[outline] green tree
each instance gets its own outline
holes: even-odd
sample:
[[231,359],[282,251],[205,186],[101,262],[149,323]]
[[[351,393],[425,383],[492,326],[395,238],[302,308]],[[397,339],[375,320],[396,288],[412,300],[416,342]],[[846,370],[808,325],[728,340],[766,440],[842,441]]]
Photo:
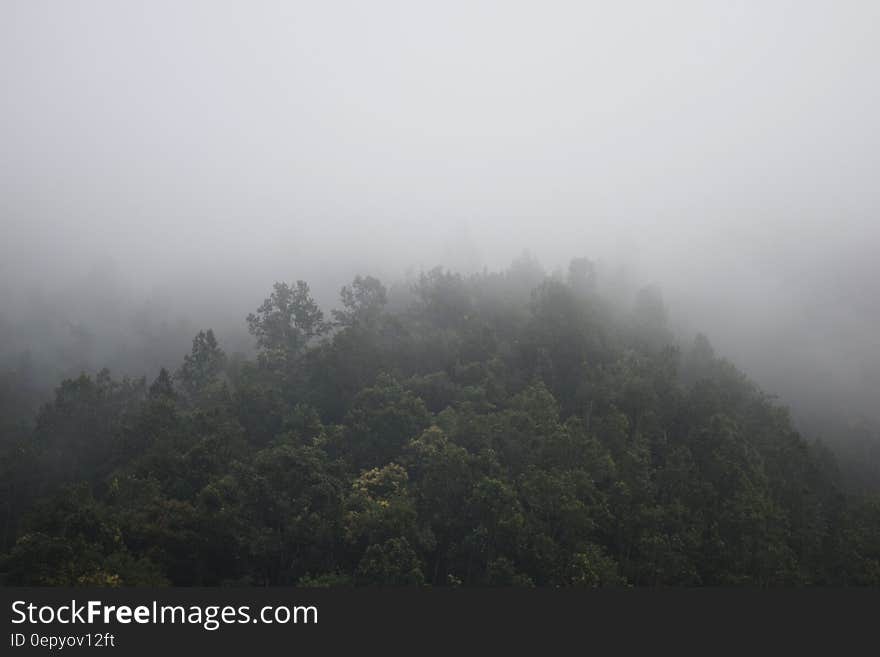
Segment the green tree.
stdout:
[[387,302],[387,293],[385,288],[378,279],[371,276],[363,277],[358,275],[350,286],[345,286],[341,289],[340,298],[343,305],[343,310],[334,310],[332,314],[337,326],[346,327],[352,327],[358,325],[371,325],[376,322]]
[[283,358],[300,353],[311,340],[326,333],[329,329],[322,312],[312,297],[307,283],[300,280],[292,287],[283,282],[276,282],[270,295],[255,312],[248,315],[247,322],[249,330],[256,338],[258,347],[265,358]]
[[[193,399],[202,394],[213,384],[218,383],[226,362],[226,355],[219,346],[212,329],[206,331],[200,331],[193,340],[191,353],[184,356],[183,363],[176,373],[175,378],[180,384],[186,396]],[[160,388],[165,385],[160,371],[160,378],[156,383]]]

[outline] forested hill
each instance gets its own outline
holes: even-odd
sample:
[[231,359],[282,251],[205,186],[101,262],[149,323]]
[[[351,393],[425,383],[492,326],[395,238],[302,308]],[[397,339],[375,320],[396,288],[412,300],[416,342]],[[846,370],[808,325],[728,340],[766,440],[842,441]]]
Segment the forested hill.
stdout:
[[341,291],[339,308],[326,316],[311,297],[307,283],[279,284],[246,321],[258,349],[254,360],[226,355],[212,330],[200,331],[176,372],[162,371],[155,381],[116,379],[107,371],[64,381],[30,427],[3,422],[1,575],[5,584],[346,585],[521,586],[880,585],[880,501],[846,491],[832,454],[795,433],[787,412],[714,352],[703,336],[682,349],[667,327],[663,302],[649,287],[626,310],[599,295],[591,263],[576,259],[565,276],[543,277],[525,267],[465,277],[437,268],[423,275],[413,289],[390,295],[377,279],[359,277]]

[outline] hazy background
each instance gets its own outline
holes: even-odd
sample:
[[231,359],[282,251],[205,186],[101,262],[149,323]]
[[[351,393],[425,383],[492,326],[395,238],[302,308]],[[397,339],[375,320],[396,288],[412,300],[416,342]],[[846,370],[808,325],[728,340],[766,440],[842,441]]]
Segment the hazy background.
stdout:
[[880,418],[880,268],[876,254],[880,236],[880,39],[880,3],[847,1],[657,2],[292,2],[80,1],[0,0],[0,364],[8,368],[26,361],[68,370],[109,364],[134,375],[184,353],[195,330],[214,325],[227,350],[247,348],[243,317],[260,303],[275,280],[307,279],[325,304],[354,273],[373,273],[390,282],[439,263],[463,271],[503,267],[526,248],[550,270],[584,254],[637,284],[661,285],[673,322],[686,336],[704,330],[718,350],[794,408],[803,424],[813,413]]

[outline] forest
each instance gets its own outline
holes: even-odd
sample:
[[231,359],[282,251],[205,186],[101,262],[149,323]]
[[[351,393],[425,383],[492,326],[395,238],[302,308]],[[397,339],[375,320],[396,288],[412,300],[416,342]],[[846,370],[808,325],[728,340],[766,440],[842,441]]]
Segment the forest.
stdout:
[[672,331],[660,290],[646,286],[624,305],[601,293],[592,261],[578,257],[561,273],[547,274],[523,260],[502,271],[462,275],[440,267],[422,272],[411,286],[385,285],[374,276],[358,276],[341,290],[335,310],[322,310],[305,281],[277,282],[245,319],[255,350],[247,355],[224,350],[222,336],[204,326],[178,365],[148,381],[103,370],[66,378],[34,413],[33,393],[12,370],[0,381],[0,583],[12,585],[547,587],[880,586],[880,495],[854,481],[827,444],[797,432],[788,410],[713,349],[706,335],[684,338]]

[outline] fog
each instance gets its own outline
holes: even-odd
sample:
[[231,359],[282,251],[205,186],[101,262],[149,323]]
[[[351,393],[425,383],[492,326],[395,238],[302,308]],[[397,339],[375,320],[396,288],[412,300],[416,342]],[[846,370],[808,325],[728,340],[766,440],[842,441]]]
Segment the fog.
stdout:
[[806,420],[823,413],[880,420],[880,266],[877,261],[880,157],[879,6],[876,2],[383,2],[56,2],[4,0],[0,8],[0,354],[9,368],[23,356],[94,368],[109,364],[138,375],[179,347],[181,356],[196,330],[213,324],[229,351],[249,348],[243,320],[278,280],[307,279],[321,302],[331,306],[338,288],[360,272],[394,282],[437,263],[463,272],[502,268],[526,249],[550,271],[581,255],[592,258],[610,275],[662,288],[671,322],[685,339],[704,331],[717,349]]

